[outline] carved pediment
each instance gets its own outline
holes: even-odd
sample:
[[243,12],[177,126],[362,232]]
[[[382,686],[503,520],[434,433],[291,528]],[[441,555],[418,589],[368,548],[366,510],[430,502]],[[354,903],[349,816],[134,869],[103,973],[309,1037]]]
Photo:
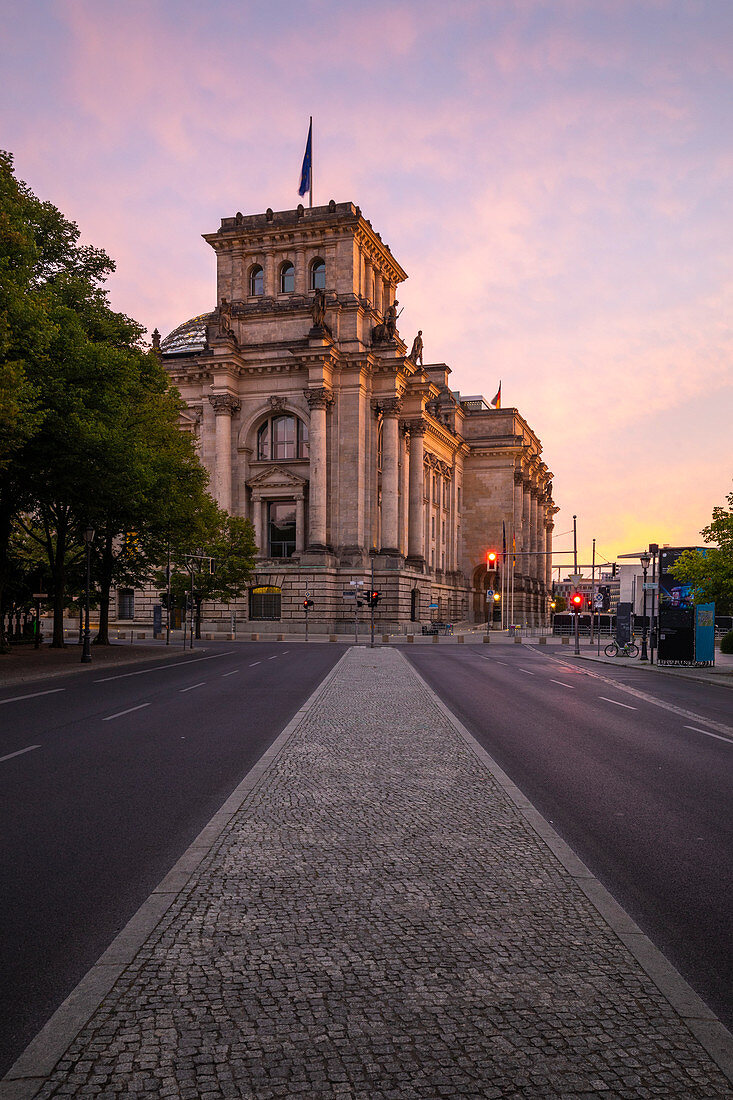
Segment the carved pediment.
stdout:
[[307,483],[305,479],[290,471],[277,466],[271,466],[257,473],[246,482],[249,488],[261,491],[265,490],[286,488],[294,490],[298,489],[302,491]]

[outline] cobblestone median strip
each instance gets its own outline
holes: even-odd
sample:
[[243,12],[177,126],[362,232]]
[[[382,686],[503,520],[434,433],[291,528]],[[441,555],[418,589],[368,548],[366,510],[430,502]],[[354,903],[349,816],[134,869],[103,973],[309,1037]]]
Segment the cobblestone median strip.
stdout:
[[134,957],[123,963],[111,949],[109,968],[114,972],[96,1010],[52,1068],[21,1059],[0,1087],[0,1098],[65,1096],[219,1098],[351,1097],[360,1100],[439,1098],[677,1097],[692,1100],[731,1097],[731,1085],[719,1068],[730,1055],[730,1036],[434,695],[398,651],[353,648],[270,751],[246,789],[222,811],[195,853],[168,877],[171,902],[137,934]]

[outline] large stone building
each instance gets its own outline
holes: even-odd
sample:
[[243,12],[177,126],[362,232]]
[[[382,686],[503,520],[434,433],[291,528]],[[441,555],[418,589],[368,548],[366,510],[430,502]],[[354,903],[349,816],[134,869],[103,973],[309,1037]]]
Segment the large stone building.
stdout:
[[[397,288],[407,274],[357,206],[332,201],[326,206],[225,218],[217,232],[204,235],[217,257],[217,308],[182,325],[159,344],[163,361],[187,406],[184,427],[194,433],[217,500],[223,508],[252,520],[260,553],[251,593],[236,616],[256,621],[259,629],[303,629],[306,592],[314,600],[310,623],[332,631],[353,624],[354,603],[343,596],[359,580],[368,587],[373,566],[380,630],[403,631],[433,619],[482,622],[487,616],[486,589],[501,587],[486,569],[486,550],[516,547],[513,594],[514,621],[535,623],[547,620],[553,517],[550,473],[541,456],[541,442],[516,409],[491,409],[481,397],[463,398],[452,386],[446,364],[423,365],[420,337],[409,351],[398,330]],[[207,619],[225,611],[207,609]]]

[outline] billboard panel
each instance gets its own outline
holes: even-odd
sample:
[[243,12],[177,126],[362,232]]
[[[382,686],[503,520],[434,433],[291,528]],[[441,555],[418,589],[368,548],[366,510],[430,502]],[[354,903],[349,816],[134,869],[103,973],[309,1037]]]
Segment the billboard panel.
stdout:
[[696,605],[695,610],[696,619],[695,628],[695,660],[697,664],[714,664],[715,608],[714,603]]

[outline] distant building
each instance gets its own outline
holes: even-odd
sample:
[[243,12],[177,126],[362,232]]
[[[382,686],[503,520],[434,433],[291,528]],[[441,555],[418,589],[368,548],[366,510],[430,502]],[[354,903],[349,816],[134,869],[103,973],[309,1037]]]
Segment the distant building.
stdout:
[[[356,580],[368,585],[373,564],[380,630],[405,630],[432,619],[484,621],[487,614],[486,589],[500,587],[497,576],[486,572],[486,550],[515,552],[514,619],[534,624],[548,620],[553,522],[552,476],[543,459],[540,440],[515,408],[495,410],[480,396],[464,397],[449,384],[450,369],[445,363],[423,365],[421,333],[408,348],[399,331],[396,290],[407,274],[357,206],[332,201],[327,206],[225,218],[216,232],[204,236],[217,255],[217,308],[186,322],[161,342],[161,359],[187,404],[182,427],[193,433],[220,507],[253,520],[259,552],[256,575],[246,603],[235,610],[262,630],[302,629],[305,592],[314,600],[311,625],[334,630],[353,626],[353,603],[343,596]],[[225,617],[227,609],[207,607],[207,618]]]

